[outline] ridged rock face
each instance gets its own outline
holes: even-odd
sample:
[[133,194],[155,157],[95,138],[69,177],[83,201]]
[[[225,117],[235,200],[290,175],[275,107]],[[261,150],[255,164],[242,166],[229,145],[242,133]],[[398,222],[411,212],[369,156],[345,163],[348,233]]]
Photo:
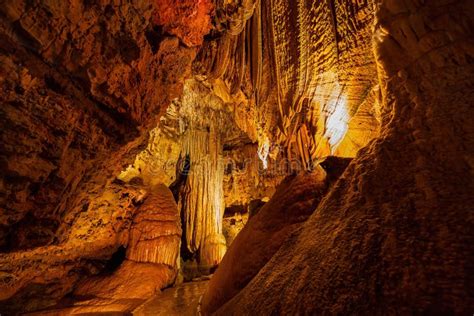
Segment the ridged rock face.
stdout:
[[[262,6],[262,19],[267,27],[264,34],[267,38],[273,53],[271,74],[275,76],[276,98],[279,108],[279,123],[280,143],[286,144],[290,154],[297,155],[306,165],[317,159],[339,151],[342,155],[352,156],[363,145],[376,135],[377,123],[375,119],[375,96],[373,90],[377,83],[375,64],[372,55],[370,40],[373,17],[373,1],[298,1],[276,0]],[[351,133],[360,133],[354,139],[360,143],[351,143]],[[266,82],[263,76],[262,86]]]
[[[279,109],[279,137],[272,131],[273,139],[286,146],[289,155],[297,156],[307,166],[317,159],[333,153],[351,157],[377,133],[376,108],[376,97],[375,88],[377,84],[376,70],[371,47],[371,32],[373,17],[373,1],[300,1],[274,0],[267,4],[262,4],[261,13],[264,35],[272,50],[271,69],[277,94],[276,99]],[[271,85],[266,76],[261,77],[261,90],[265,91],[265,85]],[[275,99],[270,93],[268,102],[273,103]],[[265,103],[265,98],[263,94],[261,102]]]
[[218,311],[221,315],[264,314],[470,314],[474,305],[472,294],[473,231],[472,196],[474,189],[472,165],[473,131],[473,43],[474,4],[470,1],[379,1],[374,38],[383,100],[382,113],[382,136],[363,150],[297,234],[288,239],[268,263],[238,295]]
[[347,157],[354,157],[357,151],[378,135],[380,120],[380,95],[371,42],[374,6],[373,1],[300,1],[275,0],[264,3],[260,1],[243,1],[239,9],[240,14],[233,15],[230,6],[218,6],[214,24],[219,25],[220,19],[226,18],[230,21],[240,21],[227,28],[213,30],[217,37],[205,42],[194,64],[194,72],[210,81],[217,80],[224,82],[232,93],[242,92],[246,97],[250,109],[247,113],[256,113],[247,117],[240,115],[240,121],[246,121],[247,131],[252,131],[260,148],[269,147],[274,159],[288,159],[297,161],[306,169],[311,169],[319,159],[334,154]]
[[[0,257],[0,275],[3,281],[0,289],[2,305],[2,311],[35,310],[45,307],[52,306],[66,294],[74,290],[73,296],[82,297],[89,290],[94,292],[97,299],[101,297],[107,298],[107,305],[113,299],[127,299],[127,292],[123,290],[128,281],[121,273],[133,275],[137,278],[142,276],[136,271],[148,271],[159,278],[154,280],[145,277],[142,291],[129,291],[128,295],[148,295],[144,299],[154,294],[156,290],[169,285],[174,281],[178,270],[179,247],[181,238],[181,225],[177,205],[171,192],[166,186],[158,186],[151,189],[138,185],[126,185],[112,184],[100,194],[94,197],[87,212],[83,212],[75,218],[74,225],[66,235],[64,241],[58,245],[39,247],[29,251],[4,254]],[[125,248],[123,256],[128,265],[121,267],[111,275],[105,276],[101,275],[81,282],[78,288],[74,289],[79,280],[107,269],[110,264],[109,259],[117,256],[121,248]],[[139,302],[129,305],[136,307]],[[91,300],[90,305],[98,303]]]
[[181,237],[181,220],[177,205],[171,192],[164,184],[155,187],[151,190],[150,194],[136,212],[131,225],[130,234],[127,250],[126,258],[136,262],[145,262],[166,265],[173,269],[177,270]]
[[87,297],[87,300],[81,299],[66,308],[61,308],[61,313],[125,312],[129,312],[142,303],[161,289],[174,283],[179,268],[178,263],[181,238],[181,222],[176,202],[170,190],[165,185],[157,185],[151,189],[144,201],[134,213],[129,232],[129,239],[126,245],[125,259],[113,273],[89,278],[79,283],[71,296],[75,298]]
[[[190,167],[184,190],[182,203],[186,228],[186,240],[188,249],[194,253],[200,250],[200,258],[201,264],[211,266],[218,264],[226,251],[225,240],[222,234],[222,220],[224,212],[223,177],[224,173],[220,135],[215,126],[211,125],[208,130],[190,130],[185,137],[185,148],[190,160]],[[223,244],[219,242],[219,237],[224,240]],[[204,245],[209,249],[204,251]]]

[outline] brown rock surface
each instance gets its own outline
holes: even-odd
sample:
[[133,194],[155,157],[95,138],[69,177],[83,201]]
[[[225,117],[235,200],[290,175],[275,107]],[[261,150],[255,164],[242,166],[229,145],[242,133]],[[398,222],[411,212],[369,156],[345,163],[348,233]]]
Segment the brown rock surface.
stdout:
[[144,204],[140,206],[133,218],[129,234],[130,234],[126,255],[127,259],[137,262],[146,262],[166,265],[176,271],[178,268],[179,253],[181,238],[181,219],[177,205],[171,192],[164,184],[153,187],[150,194],[146,199]]
[[155,12],[155,22],[159,25],[163,25],[164,31],[168,32],[179,37],[186,45],[191,46],[201,45],[203,40],[203,36],[207,34],[211,28],[211,23],[210,15],[212,8],[212,2],[209,0],[189,1],[161,0],[155,0],[159,9]]
[[472,210],[474,186],[472,169],[473,153],[473,100],[473,27],[474,7],[471,1],[388,1],[378,1],[375,33],[376,53],[383,96],[381,137],[362,150],[339,181],[296,235],[291,236],[253,280],[217,313],[222,315],[263,314],[470,314],[474,306],[472,270],[474,237],[472,229],[474,222]]
[[[111,188],[95,199],[87,216],[77,219],[75,226],[66,242],[58,246],[39,247],[31,251],[14,253],[2,256],[0,263],[3,279],[1,300],[12,309],[18,308],[17,304],[26,304],[22,310],[33,310],[51,305],[74,289],[71,304],[67,300],[56,307],[65,312],[70,309],[91,311],[103,309],[119,311],[132,309],[151,296],[158,290],[173,283],[178,270],[177,266],[181,233],[178,209],[170,190],[164,186],[157,186],[148,191],[128,186],[116,188],[115,195]],[[76,286],[77,281],[105,269],[100,260],[106,261],[121,246],[126,247],[125,260],[113,273],[104,273],[82,281]]]
[[[142,188],[115,185],[110,187],[94,199],[89,206],[88,212],[77,217],[67,239],[59,245],[55,246],[40,247],[30,251],[0,255],[0,266],[2,280],[0,301],[7,309],[1,311],[17,310],[36,310],[40,308],[54,305],[66,294],[72,291],[80,297],[93,290],[98,293],[103,289],[102,295],[95,295],[113,305],[110,300],[131,298],[134,294],[128,286],[129,281],[122,274],[130,275],[136,273],[133,269],[148,271],[157,278],[144,278],[145,282],[142,289],[137,289],[136,299],[142,294],[150,296],[158,289],[172,284],[176,276],[181,232],[177,206],[169,189],[164,186],[158,186],[148,191]],[[104,263],[118,250],[120,246],[126,247],[126,266],[117,270],[111,275],[99,276],[83,281],[75,291],[75,284],[86,277],[99,273],[104,267]],[[82,304],[93,310],[92,305],[100,305],[96,299]],[[129,307],[136,307],[139,301],[127,302]]]
[[278,250],[285,239],[301,225],[312,213],[323,196],[327,188],[326,173],[321,167],[310,173],[303,173],[296,176],[291,176],[283,181],[277,189],[273,198],[267,203],[262,208],[247,224],[233,242],[227,252],[218,268],[211,279],[207,290],[203,297],[201,311],[206,315],[214,312],[242,289],[258,272]]
[[[77,281],[91,274],[97,274],[120,245],[126,245],[132,216],[147,189],[113,183],[113,179],[129,163],[146,143],[148,131],[155,127],[170,102],[181,93],[185,77],[191,74],[191,64],[197,50],[180,45],[180,38],[164,34],[153,20],[155,13],[161,9],[159,2],[118,3],[113,1],[7,1],[0,6],[0,116],[2,123],[0,150],[1,169],[0,174],[0,250],[5,253],[0,254],[1,286],[1,310],[32,310],[52,305],[72,289]],[[208,29],[208,11],[200,12],[200,20],[185,35],[198,41]],[[187,12],[179,11],[173,16],[178,20],[189,17]],[[178,3],[192,6],[198,2],[191,0]],[[168,264],[176,254],[165,260]],[[169,18],[166,25],[175,23]]]
[[142,204],[134,213],[129,232],[129,238],[125,256],[126,258],[113,273],[106,275],[101,275],[89,278],[79,283],[72,294],[73,306],[60,309],[60,313],[129,312],[144,302],[161,289],[173,284],[177,275],[181,233],[181,221],[176,203],[170,190],[165,185],[157,185],[151,189],[149,194]]
[[[250,242],[238,242],[228,256],[247,262],[241,249],[264,241],[250,238],[250,230],[264,239],[274,233],[278,237],[272,247],[250,250],[255,263],[221,267],[215,282],[230,284],[228,298],[234,296],[218,313],[253,314],[283,313],[342,314],[467,314],[472,312],[473,226],[473,114],[474,6],[470,0],[350,0],[311,1],[307,0],[160,0],[131,2],[71,0],[5,0],[0,7],[0,308],[1,314],[55,307],[66,313],[74,311],[125,310],[174,279],[180,264],[191,279],[202,273],[200,265],[212,267],[220,261],[229,242],[246,216],[257,218],[242,235]],[[329,173],[324,182],[333,187],[316,209],[297,207],[311,202],[285,191],[273,201],[294,201],[289,208],[274,205],[284,215],[290,210],[311,218],[291,235],[283,217],[255,207],[272,196],[279,181],[290,172],[319,170],[318,163]],[[128,293],[124,284],[131,277],[145,286]],[[325,156],[354,157],[366,144],[338,182],[347,161]],[[181,232],[179,216],[183,225],[181,255],[178,250]],[[160,183],[170,187],[178,204],[179,215],[169,190]],[[156,276],[156,280],[144,279],[141,272]],[[61,300],[70,293],[73,301]]]
[[[125,260],[113,274],[108,276],[101,276],[89,278],[85,282],[79,283],[73,294],[72,298],[65,299],[56,306],[45,311],[36,313],[40,315],[62,315],[83,314],[90,313],[94,314],[103,313],[129,313],[157,293],[162,289],[171,285],[177,272],[164,264],[139,263],[129,260]],[[73,303],[68,303],[69,299]]]
[[195,50],[180,46],[178,39],[154,33],[151,17],[159,7],[142,3],[117,6],[106,1],[99,4],[76,1],[38,1],[28,2],[15,0],[3,2],[0,29],[1,42],[1,115],[3,128],[1,137],[2,183],[0,230],[4,249],[26,248],[31,240],[37,239],[36,226],[18,237],[11,233],[16,222],[26,229],[28,221],[45,222],[48,232],[41,233],[42,244],[48,244],[60,224],[60,218],[67,212],[71,212],[82,198],[76,191],[95,190],[85,185],[95,181],[104,183],[135,155],[137,146],[145,142],[145,133],[157,120],[171,100],[180,93],[184,77],[188,75]]

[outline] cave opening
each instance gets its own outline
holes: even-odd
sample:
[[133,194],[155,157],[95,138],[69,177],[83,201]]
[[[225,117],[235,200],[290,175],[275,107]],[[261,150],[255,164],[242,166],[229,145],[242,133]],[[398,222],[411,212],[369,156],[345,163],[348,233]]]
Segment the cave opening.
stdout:
[[124,246],[120,246],[112,255],[110,259],[106,261],[106,264],[103,270],[104,274],[113,274],[120,266],[125,260],[126,258],[126,249]]
[[473,198],[474,2],[469,0],[448,1],[335,0],[327,1],[293,0],[163,0],[122,2],[81,0],[3,1],[0,13],[0,315],[35,314],[233,315],[352,314],[358,315],[471,314],[474,309],[472,273],[474,269]]

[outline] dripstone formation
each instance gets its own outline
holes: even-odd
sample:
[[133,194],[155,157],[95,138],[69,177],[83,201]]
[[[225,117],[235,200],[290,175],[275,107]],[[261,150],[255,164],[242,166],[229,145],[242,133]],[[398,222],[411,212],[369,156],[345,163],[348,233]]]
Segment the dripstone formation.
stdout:
[[166,287],[211,277],[198,309],[204,315],[352,314],[363,315],[421,314],[466,315],[474,311],[474,219],[472,209],[474,202],[474,3],[469,0],[394,1],[390,0],[207,0],[99,1],[5,0],[0,11],[0,314],[35,312],[42,314],[130,313]]

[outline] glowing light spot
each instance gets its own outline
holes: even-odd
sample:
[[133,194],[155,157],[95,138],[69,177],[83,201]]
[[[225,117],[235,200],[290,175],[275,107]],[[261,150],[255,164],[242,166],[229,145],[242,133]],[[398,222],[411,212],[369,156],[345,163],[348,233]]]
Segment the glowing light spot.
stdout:
[[326,123],[326,130],[324,135],[328,140],[331,147],[332,153],[336,149],[340,142],[342,141],[348,130],[348,123],[350,116],[347,110],[347,101],[345,96],[339,96],[338,98],[334,98],[328,102],[326,109],[327,116]]
[[319,105],[320,117],[321,119],[319,127],[324,131],[323,137],[328,141],[331,153],[333,154],[345,136],[348,131],[350,118],[347,105],[348,101],[343,87],[339,83],[339,79],[337,73],[331,71],[319,73],[319,78],[314,95],[314,102]]
[[258,151],[257,153],[259,157],[263,164],[263,168],[266,169],[268,168],[268,157],[270,150],[270,145],[269,141],[267,137],[266,136],[262,144],[259,141],[259,146]]

